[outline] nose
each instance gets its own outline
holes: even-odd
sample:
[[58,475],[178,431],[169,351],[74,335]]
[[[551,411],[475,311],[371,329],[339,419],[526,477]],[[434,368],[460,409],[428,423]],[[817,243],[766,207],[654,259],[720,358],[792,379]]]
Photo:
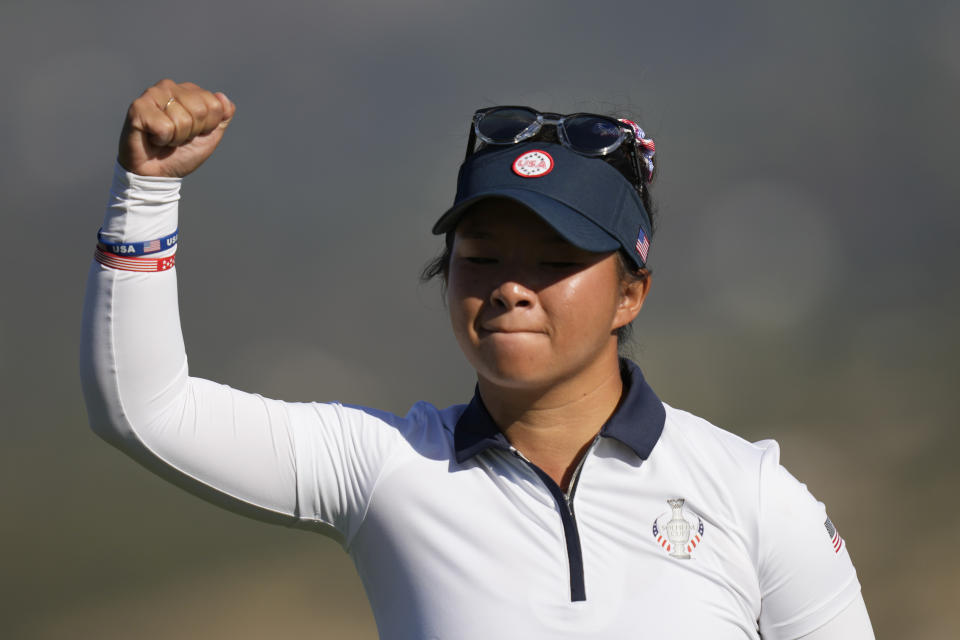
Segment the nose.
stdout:
[[491,291],[491,302],[494,306],[508,310],[519,307],[533,307],[535,296],[534,292],[520,283],[515,281],[505,281]]

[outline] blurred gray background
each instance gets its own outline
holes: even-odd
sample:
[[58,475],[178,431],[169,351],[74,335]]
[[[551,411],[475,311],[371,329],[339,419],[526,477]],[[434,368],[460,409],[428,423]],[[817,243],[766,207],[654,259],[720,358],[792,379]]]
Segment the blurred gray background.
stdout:
[[0,103],[0,187],[6,242],[1,256],[0,391],[3,395],[0,455],[0,635],[15,638],[147,638],[376,637],[371,615],[348,557],[325,537],[265,525],[217,510],[151,476],[88,431],[75,358],[84,281],[102,214],[125,107],[150,84],[166,76],[226,92],[238,105],[237,117],[216,155],[184,184],[178,262],[182,319],[193,374],[288,400],[343,400],[404,412],[418,398],[445,405],[469,399],[474,377],[451,337],[437,286],[417,284],[418,270],[441,246],[428,228],[451,200],[471,114],[476,107],[515,102],[555,111],[620,111],[633,115],[657,141],[659,228],[651,252],[655,286],[637,325],[631,352],[663,399],[750,439],[777,438],[786,464],[827,506],[855,561],[878,637],[954,638],[960,635],[958,525],[957,284],[960,8],[956,2],[512,2],[454,3],[431,0],[348,2],[24,2],[0,4],[0,65],[5,97]]

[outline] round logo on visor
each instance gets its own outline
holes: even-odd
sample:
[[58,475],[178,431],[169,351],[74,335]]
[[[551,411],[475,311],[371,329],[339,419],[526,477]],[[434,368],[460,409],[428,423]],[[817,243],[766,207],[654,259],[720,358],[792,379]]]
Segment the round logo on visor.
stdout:
[[554,160],[550,154],[541,150],[533,150],[524,153],[517,157],[512,166],[513,171],[519,176],[530,178],[541,177],[549,173],[554,167]]

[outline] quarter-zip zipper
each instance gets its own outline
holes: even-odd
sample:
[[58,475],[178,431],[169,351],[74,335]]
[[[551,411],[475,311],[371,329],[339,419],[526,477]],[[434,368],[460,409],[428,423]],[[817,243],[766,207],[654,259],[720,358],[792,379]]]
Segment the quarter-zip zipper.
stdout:
[[569,491],[565,493],[553,479],[535,464],[530,461],[518,450],[511,446],[511,451],[538,475],[555,500],[563,527],[567,553],[570,578],[571,602],[586,601],[584,572],[582,551],[574,509],[573,501],[582,468],[587,457],[595,447],[599,439],[599,434],[581,458],[571,478]]

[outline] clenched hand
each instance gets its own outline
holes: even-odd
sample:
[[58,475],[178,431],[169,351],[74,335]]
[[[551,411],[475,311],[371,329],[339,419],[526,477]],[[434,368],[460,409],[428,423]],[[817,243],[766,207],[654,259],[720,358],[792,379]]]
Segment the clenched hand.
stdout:
[[191,173],[211,155],[221,140],[229,123],[234,115],[236,107],[223,92],[212,93],[192,83],[178,84],[169,79],[164,79],[149,88],[130,105],[119,142],[118,162],[128,171],[142,176],[183,177]]

